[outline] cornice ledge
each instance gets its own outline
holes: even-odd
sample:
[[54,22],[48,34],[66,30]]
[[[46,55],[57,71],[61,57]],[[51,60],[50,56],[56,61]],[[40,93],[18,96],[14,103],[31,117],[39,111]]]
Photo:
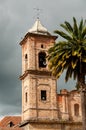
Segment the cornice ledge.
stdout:
[[26,70],[24,74],[19,77],[20,80],[24,79],[28,74],[40,75],[45,76],[52,76],[52,75],[51,71],[46,71],[42,70],[44,71],[38,70]]

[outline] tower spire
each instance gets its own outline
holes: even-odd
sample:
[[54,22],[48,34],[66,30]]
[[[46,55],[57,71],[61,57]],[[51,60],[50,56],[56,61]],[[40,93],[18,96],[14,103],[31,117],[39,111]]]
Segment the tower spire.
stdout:
[[51,35],[48,31],[41,23],[38,17],[31,29],[29,29],[29,32],[32,33],[45,35],[49,35],[50,36]]

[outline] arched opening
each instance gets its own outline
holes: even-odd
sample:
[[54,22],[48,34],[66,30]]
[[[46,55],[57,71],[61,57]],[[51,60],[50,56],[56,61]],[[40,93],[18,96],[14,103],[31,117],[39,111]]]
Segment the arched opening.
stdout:
[[46,53],[44,52],[40,52],[38,56],[39,58],[39,67],[45,68],[46,66]]
[[75,116],[79,116],[79,104],[74,104],[74,114]]

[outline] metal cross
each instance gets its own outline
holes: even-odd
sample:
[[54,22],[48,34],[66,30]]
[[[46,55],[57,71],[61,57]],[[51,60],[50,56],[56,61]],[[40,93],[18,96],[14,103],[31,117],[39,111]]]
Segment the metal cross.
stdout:
[[37,14],[35,15],[37,15],[37,19],[39,19],[41,9],[37,8],[34,8],[34,11],[35,9]]

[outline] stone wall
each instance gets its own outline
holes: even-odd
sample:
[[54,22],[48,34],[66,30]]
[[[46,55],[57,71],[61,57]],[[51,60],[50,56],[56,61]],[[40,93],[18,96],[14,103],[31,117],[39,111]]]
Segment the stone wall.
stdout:
[[64,120],[68,120],[80,122],[82,121],[82,115],[81,111],[82,113],[81,106],[81,98],[80,94],[77,90],[73,90],[69,92],[67,91],[69,90],[64,89],[60,91],[60,94],[58,94],[58,99],[57,97],[58,102],[59,112],[60,119]]
[[81,122],[76,122],[78,123],[72,122],[65,122],[59,121],[61,122],[57,121],[56,122],[54,121],[55,122],[52,121],[48,122],[44,123],[46,122],[31,122],[27,125],[23,127],[22,126],[23,130],[82,130],[82,126]]

